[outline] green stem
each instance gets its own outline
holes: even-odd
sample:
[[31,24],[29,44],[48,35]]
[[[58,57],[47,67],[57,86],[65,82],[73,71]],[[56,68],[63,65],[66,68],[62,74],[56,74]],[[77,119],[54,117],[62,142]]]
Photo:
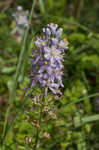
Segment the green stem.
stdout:
[[[29,28],[30,27],[28,26],[25,33],[23,44],[19,58],[19,62],[17,66],[15,75],[12,87],[11,93],[9,98],[8,107],[6,112],[4,124],[2,138],[4,143],[4,141],[6,132],[8,121],[10,110],[12,105],[15,98],[17,85],[18,79],[20,74],[20,70],[23,66],[22,62],[23,64],[23,55],[24,57],[26,43],[29,31]],[[29,19],[29,24],[30,26],[30,24],[32,17],[33,13],[36,0],[33,0],[33,3]]]
[[84,5],[84,0],[77,0],[76,2],[76,6],[75,15],[77,20],[79,21],[79,20],[81,13],[82,10]]
[[[45,100],[44,94],[43,93],[42,102],[40,113],[39,122],[39,127],[41,124],[43,114],[43,111]],[[37,150],[37,146],[39,139],[40,128],[37,128],[37,131],[35,141],[35,145],[33,149],[33,150]]]

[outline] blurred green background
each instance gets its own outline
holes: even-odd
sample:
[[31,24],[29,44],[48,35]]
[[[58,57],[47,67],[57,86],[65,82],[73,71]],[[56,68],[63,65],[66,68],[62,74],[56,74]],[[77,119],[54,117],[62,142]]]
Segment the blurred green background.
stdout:
[[[64,63],[65,67],[64,72],[63,82],[65,86],[62,90],[63,94],[62,98],[57,100],[49,93],[48,99],[53,99],[48,104],[49,110],[54,113],[54,117],[50,116],[50,113],[45,111],[44,116],[44,120],[41,126],[40,138],[38,146],[38,150],[99,150],[99,1],[97,0],[36,0],[32,17],[30,24],[29,34],[25,43],[22,41],[18,41],[18,35],[12,35],[11,33],[15,26],[14,20],[12,16],[13,13],[16,12],[17,6],[22,6],[24,10],[29,10],[30,14],[32,4],[32,0],[0,0],[0,141],[1,145],[0,150],[32,150],[35,138],[36,128],[33,122],[38,119],[39,111],[39,105],[35,106],[30,97],[24,97],[26,90],[23,89],[28,87],[29,80],[28,76],[29,72],[29,66],[30,64],[29,59],[32,53],[33,41],[37,34],[41,33],[42,29],[47,24],[52,22],[57,24],[63,28],[63,38],[66,38],[69,42],[69,50],[66,54]],[[8,107],[9,109],[9,115],[7,127],[5,132],[5,136],[3,136],[6,114]],[[2,142],[5,145],[2,149]],[[37,93],[34,89],[33,94]],[[24,51],[22,54],[22,47]],[[10,95],[10,101],[8,100]],[[17,68],[17,64],[19,64]]]

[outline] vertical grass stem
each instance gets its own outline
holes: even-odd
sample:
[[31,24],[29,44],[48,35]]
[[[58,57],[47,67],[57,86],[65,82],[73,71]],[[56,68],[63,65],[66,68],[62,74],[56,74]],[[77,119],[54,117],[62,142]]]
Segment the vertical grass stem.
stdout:
[[[26,30],[25,33],[24,37],[23,44],[20,54],[18,64],[16,70],[16,71],[13,82],[12,88],[9,99],[8,106],[5,117],[5,118],[4,124],[2,137],[3,141],[6,133],[6,130],[8,122],[9,115],[11,107],[15,98],[17,85],[19,76],[20,74],[20,70],[21,70],[23,66],[23,62],[22,64],[24,57],[23,59],[24,56],[26,43],[28,35],[29,30],[32,17],[36,1],[37,0],[33,0],[33,2],[31,12],[29,18],[29,25]],[[25,64],[25,61],[24,62]]]

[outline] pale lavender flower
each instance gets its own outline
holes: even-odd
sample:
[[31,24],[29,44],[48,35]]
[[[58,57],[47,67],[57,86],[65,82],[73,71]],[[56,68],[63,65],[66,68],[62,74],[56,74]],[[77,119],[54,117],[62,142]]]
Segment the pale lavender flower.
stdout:
[[16,21],[16,25],[19,26],[27,27],[28,25],[28,12],[29,14],[28,10],[24,11],[23,12],[23,8],[20,6],[17,7],[17,12],[12,14],[12,15],[15,19]]
[[34,44],[36,49],[32,51],[33,55],[33,56],[31,59],[31,67],[30,84],[30,88],[32,88],[36,85],[37,85],[41,88],[45,88],[45,96],[47,96],[48,89],[52,91],[52,93],[56,94],[61,93],[59,89],[61,87],[63,87],[62,81],[63,69],[64,68],[63,64],[64,50],[66,50],[68,49],[67,45],[67,41],[61,40],[62,28],[58,28],[58,25],[56,24],[50,23],[52,24],[48,24],[46,28],[43,28],[43,35],[42,37],[38,37],[36,41],[34,41]]
[[18,33],[19,35],[19,40],[20,42],[23,38],[25,29],[29,24],[28,17],[29,12],[27,9],[25,12],[21,6],[18,6],[17,9],[17,11],[11,15],[14,17],[15,21],[15,27],[12,32],[12,34],[14,34]]

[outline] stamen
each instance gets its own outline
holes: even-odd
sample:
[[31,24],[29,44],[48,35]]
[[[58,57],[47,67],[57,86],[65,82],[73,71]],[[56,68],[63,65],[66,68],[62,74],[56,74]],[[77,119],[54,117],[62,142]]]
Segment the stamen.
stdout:
[[47,82],[46,86],[49,87],[49,84]]
[[46,61],[43,63],[46,65],[49,63]]
[[56,71],[56,69],[53,69],[54,74]]
[[51,51],[51,55],[55,55],[55,52]]
[[68,43],[67,39],[64,39],[65,43],[66,41],[66,46],[68,46],[69,42]]
[[63,75],[63,72],[59,72],[59,75]]
[[45,40],[44,42],[43,40],[42,45],[45,46],[46,44]]

